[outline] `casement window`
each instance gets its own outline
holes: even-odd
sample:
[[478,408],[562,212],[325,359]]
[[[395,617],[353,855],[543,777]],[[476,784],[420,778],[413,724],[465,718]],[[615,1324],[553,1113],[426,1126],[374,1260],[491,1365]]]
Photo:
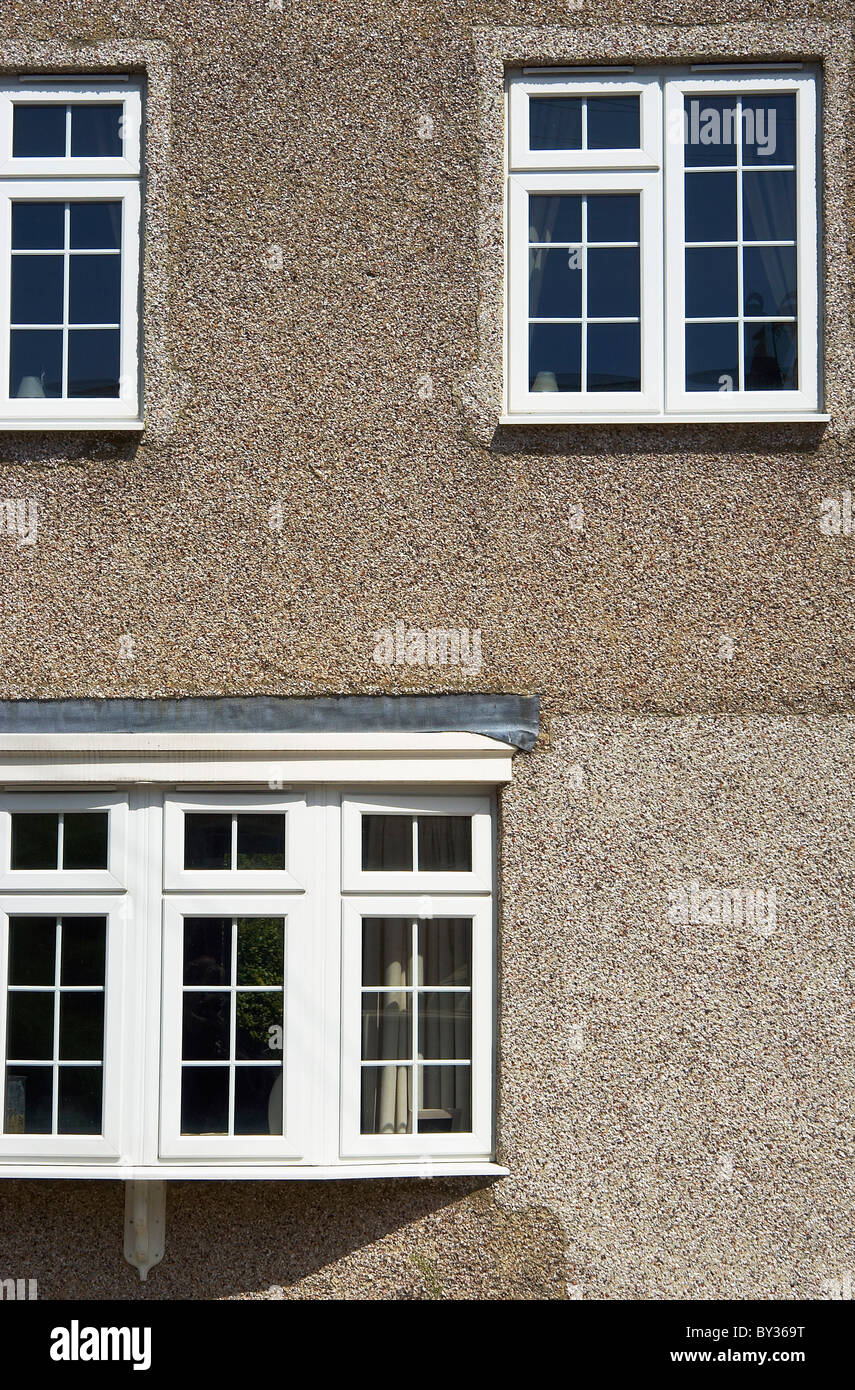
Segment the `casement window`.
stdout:
[[620,75],[539,71],[510,76],[508,87],[507,412],[520,420],[775,419],[814,418],[820,409],[816,75],[805,72],[660,70]]
[[201,791],[139,785],[90,792],[47,786],[0,797],[0,1065],[3,1081],[0,1169],[26,1175],[65,1171],[87,1176],[285,1176],[291,1171],[356,1174],[423,1171],[497,1171],[493,1162],[494,806],[490,790],[434,789],[421,783],[415,792],[313,784],[282,793],[221,785]]
[[122,428],[140,420],[138,317],[140,253],[141,89],[134,81],[107,83],[94,81],[4,79],[0,85],[0,426],[11,428]]

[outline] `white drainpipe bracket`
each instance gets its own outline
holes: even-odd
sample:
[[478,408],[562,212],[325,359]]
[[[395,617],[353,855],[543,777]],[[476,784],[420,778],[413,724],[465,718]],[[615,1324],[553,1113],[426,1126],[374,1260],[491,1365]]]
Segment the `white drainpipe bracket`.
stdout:
[[139,1270],[141,1280],[146,1281],[149,1270],[162,1260],[165,1248],[166,1202],[166,1181],[126,1181],[124,1254],[127,1261]]

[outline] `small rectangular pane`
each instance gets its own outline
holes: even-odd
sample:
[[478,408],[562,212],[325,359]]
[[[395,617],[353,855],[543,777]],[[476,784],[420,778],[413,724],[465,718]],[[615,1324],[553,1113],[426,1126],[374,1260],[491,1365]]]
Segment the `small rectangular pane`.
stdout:
[[234,1134],[239,1135],[281,1135],[283,1131],[283,1075],[281,1067],[238,1067],[235,1072],[235,1091]]
[[192,990],[183,995],[182,1058],[186,1060],[200,1060],[213,1061],[230,1058],[230,1037],[231,997],[228,992],[204,992]]
[[744,311],[747,316],[755,317],[795,316],[797,310],[797,268],[795,247],[746,247],[743,252],[743,279]]
[[227,870],[231,869],[231,837],[232,817],[230,813],[220,812],[184,812],[184,870]]
[[62,256],[15,254],[11,262],[11,320],[13,324],[63,324],[63,309],[64,261]]
[[640,145],[640,97],[636,95],[617,96],[591,96],[587,98],[587,148],[591,150],[620,149],[638,149]]
[[686,391],[739,390],[738,326],[734,324],[690,324],[686,326]]
[[743,163],[747,165],[775,164],[780,165],[794,165],[796,161],[796,96],[787,94],[775,95],[767,94],[762,96],[751,96],[742,98],[743,154]]
[[286,817],[284,813],[253,813],[237,815],[237,870],[284,870],[286,866]]
[[11,1060],[50,1060],[53,1056],[55,992],[25,992],[9,991],[7,998],[7,1057]]
[[685,177],[685,241],[690,242],[734,242],[738,239],[737,216],[737,174],[733,172],[710,171],[697,173],[687,173]]
[[469,872],[472,868],[472,816],[437,816],[418,816],[418,867],[420,872]]
[[797,333],[797,322],[779,323],[752,323],[744,324],[745,384],[747,390],[793,390],[798,388]]
[[16,201],[12,202],[12,250],[62,250],[64,246],[64,204],[60,202],[36,201]]
[[362,992],[362,1058],[367,1061],[407,1060],[412,1057],[412,1028],[411,995],[404,992]]
[[542,391],[575,392],[581,390],[581,324],[531,324],[529,330],[529,385],[531,391]]
[[580,248],[564,248],[554,249],[536,248],[529,251],[529,315],[533,318],[580,318],[582,310],[582,254]]
[[122,204],[117,200],[70,202],[70,249],[75,250],[108,250],[121,248]]
[[419,1080],[418,1129],[419,1134],[472,1132],[471,1109],[471,1068],[467,1066],[419,1066],[418,1071]]
[[284,935],[285,919],[281,917],[271,918],[256,918],[244,917],[238,919],[237,970],[237,985],[254,985],[281,986],[283,982],[284,966]]
[[413,1133],[413,1066],[362,1067],[361,1102],[361,1134],[388,1135]]
[[640,217],[640,196],[636,194],[592,194],[587,197],[587,243],[610,242],[631,242],[639,240]]
[[62,867],[66,870],[106,869],[108,862],[108,811],[92,812],[68,812],[64,814]]
[[69,324],[114,324],[120,321],[121,287],[121,256],[115,255],[73,254],[69,260]]
[[429,1060],[469,1060],[471,1056],[471,997],[470,993],[436,992],[424,991],[419,994],[419,1023],[418,1028],[419,1056]]
[[529,237],[531,242],[579,244],[582,234],[582,195],[551,195],[529,194]]
[[101,1067],[82,1067],[67,1066],[59,1068],[58,1079],[58,1134],[100,1134],[102,1130],[102,1101],[103,1071]]
[[229,1109],[229,1067],[186,1067],[182,1067],[181,1091],[181,1133],[195,1135],[222,1135],[228,1133]]
[[412,983],[412,921],[408,918],[391,918],[367,917],[363,920],[362,984],[366,986],[402,987]]
[[8,1065],[6,1073],[4,1129],[6,1133],[49,1134],[52,1129],[53,1070],[50,1066],[23,1067],[16,1065]]
[[58,836],[59,814],[50,812],[13,812],[11,818],[11,869],[16,870],[56,870],[58,866]]
[[9,916],[9,985],[36,985],[53,986],[55,981],[56,918],[52,916]]
[[62,992],[60,1003],[59,1058],[71,1061],[103,1060],[104,1005],[104,993],[100,991]]
[[281,1041],[284,1023],[282,991],[268,991],[239,991],[236,995],[236,1024],[235,1057],[240,1060],[272,1060],[282,1055]]
[[68,332],[68,397],[73,398],[115,398],[119,397],[120,353],[120,333],[118,329],[79,329]]
[[61,984],[68,986],[105,985],[106,932],[106,918],[102,916],[73,917],[62,916]]
[[640,325],[636,323],[620,324],[590,323],[587,328],[587,387],[590,392],[615,391],[641,391],[641,377]]
[[746,170],[743,175],[743,237],[745,241],[795,241],[797,237],[797,206],[796,175],[794,171],[764,170]]
[[62,330],[28,330],[14,329],[10,335],[10,396],[17,399],[58,398],[62,392]]
[[66,151],[66,106],[58,103],[42,104],[28,104],[15,101],[13,121],[13,158],[64,158]]
[[694,248],[685,250],[685,305],[687,318],[735,316],[738,312],[738,282],[737,278],[738,252],[736,247]]
[[228,917],[189,917],[184,917],[184,950],[183,981],[185,985],[229,985],[231,979],[232,919]]
[[71,157],[90,157],[121,158],[123,151],[122,127],[123,103],[73,104],[71,108]]
[[419,984],[423,986],[471,986],[472,923],[470,918],[434,918],[419,922]]
[[532,95],[529,100],[529,133],[531,150],[582,150],[582,98],[567,96],[536,97]]
[[736,166],[739,140],[738,98],[734,96],[687,95],[685,99],[684,122],[685,165],[697,167]]
[[640,280],[639,247],[589,249],[587,255],[587,315],[592,318],[637,317],[640,313]]
[[413,871],[412,817],[407,815],[368,814],[362,813],[362,871]]

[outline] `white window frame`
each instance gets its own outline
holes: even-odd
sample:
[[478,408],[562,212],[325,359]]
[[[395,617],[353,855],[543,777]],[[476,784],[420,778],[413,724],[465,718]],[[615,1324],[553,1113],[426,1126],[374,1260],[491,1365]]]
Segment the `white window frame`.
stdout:
[[[492,889],[492,827],[491,806],[489,797],[378,795],[367,794],[358,797],[344,796],[342,804],[342,891],[403,893],[411,890],[426,893],[460,893],[473,892],[490,893]],[[362,814],[396,814],[414,817],[436,815],[472,817],[472,871],[367,871],[362,869]]]
[[[139,303],[141,236],[141,140],[142,94],[139,82],[76,84],[69,86],[21,84],[14,78],[0,81],[0,429],[132,427],[141,423],[139,327]],[[11,204],[15,201],[121,201],[122,205],[120,368],[120,393],[117,398],[23,399],[9,396],[11,288]],[[124,107],[125,154],[120,158],[15,158],[12,154],[13,107],[17,104],[76,104],[121,103]]]
[[[306,800],[304,796],[278,793],[242,795],[238,792],[230,797],[219,793],[167,794],[164,804],[164,890],[219,893],[256,891],[303,892],[305,886],[291,869],[307,862]],[[183,865],[185,812],[243,813],[283,812],[286,817],[285,870],[186,870]]]
[[[67,894],[72,892],[125,891],[127,884],[126,848],[128,813],[127,796],[123,794],[67,793],[15,793],[5,796],[0,807],[0,891],[55,891]],[[108,857],[106,870],[11,870],[11,844],[12,814],[20,812],[92,812],[105,810],[108,814]]]
[[[600,78],[584,73],[509,74],[507,86],[506,335],[504,423],[533,424],[828,420],[821,412],[818,247],[819,227],[817,129],[818,74],[814,71],[757,72],[746,69],[711,75],[669,66]],[[682,139],[668,140],[666,133],[681,127],[684,95],[727,92],[796,94],[799,105],[798,198],[799,390],[687,392],[685,386],[683,195],[684,149]],[[642,388],[638,393],[533,392],[528,389],[528,193],[624,191],[638,187],[642,194],[641,241]],[[595,95],[600,92],[641,93],[641,148],[636,151],[531,151],[528,146],[530,96],[548,92],[555,95]]]

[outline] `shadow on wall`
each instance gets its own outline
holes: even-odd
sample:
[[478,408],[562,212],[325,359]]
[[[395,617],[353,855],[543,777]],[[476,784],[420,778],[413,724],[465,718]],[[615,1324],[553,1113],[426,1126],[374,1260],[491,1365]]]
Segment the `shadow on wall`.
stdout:
[[0,1187],[0,1278],[37,1279],[39,1299],[200,1300],[238,1298],[413,1300],[444,1299],[564,1299],[563,1237],[556,1219],[542,1208],[526,1207],[514,1213],[497,1204],[488,1181],[476,1179],[397,1181],[282,1182],[170,1182],[167,1190],[166,1254],[144,1285],[123,1256],[124,1185],[118,1182],[27,1181],[3,1180]]

